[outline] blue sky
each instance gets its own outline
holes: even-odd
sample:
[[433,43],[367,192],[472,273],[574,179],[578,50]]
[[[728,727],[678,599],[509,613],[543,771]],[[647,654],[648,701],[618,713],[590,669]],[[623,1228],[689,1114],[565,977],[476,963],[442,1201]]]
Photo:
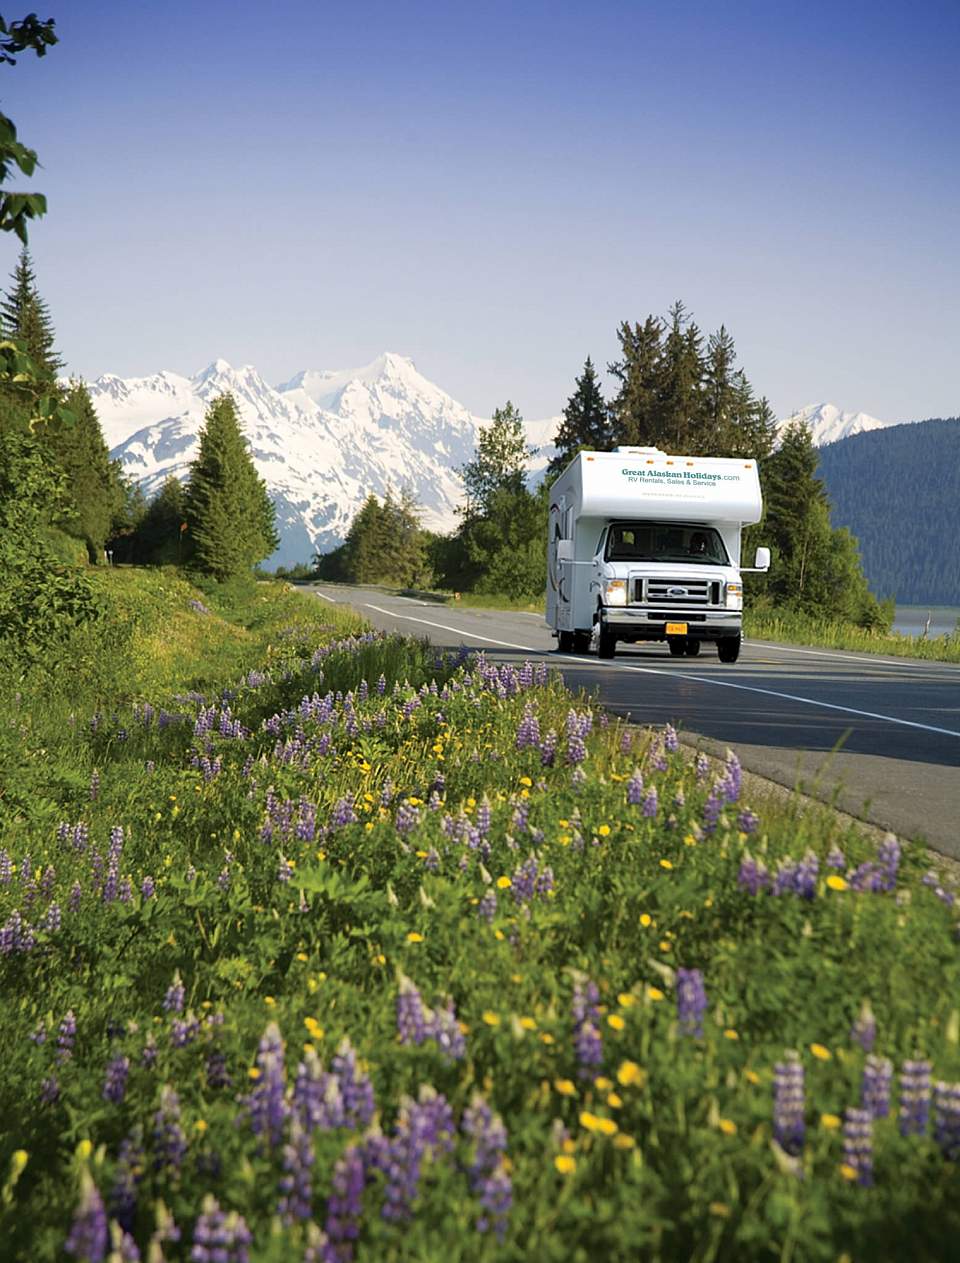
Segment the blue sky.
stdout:
[[[895,420],[960,413],[960,79],[960,5],[949,3],[483,3],[163,3],[50,0],[61,41],[45,58],[0,68],[1,103],[44,165],[31,185],[47,193],[51,212],[31,233],[35,264],[70,369],[80,375],[196,372],[216,356],[254,364],[275,383],[303,368],[360,366],[387,348],[411,356],[426,375],[483,416],[509,396],[530,419],[559,412],[587,353],[600,365],[616,356],[616,325],[684,300],[704,330],[727,323],[750,379],[781,414],[822,399]],[[17,246],[0,242],[2,274],[13,269]]]

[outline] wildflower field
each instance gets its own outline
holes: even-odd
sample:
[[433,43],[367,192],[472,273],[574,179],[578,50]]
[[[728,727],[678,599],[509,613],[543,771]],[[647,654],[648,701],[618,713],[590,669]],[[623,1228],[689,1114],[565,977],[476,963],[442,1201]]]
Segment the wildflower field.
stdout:
[[825,812],[746,803],[735,754],[720,768],[679,748],[675,733],[629,731],[569,692],[541,664],[501,664],[375,633],[274,584],[231,602],[165,575],[114,575],[112,640],[4,696],[0,712],[0,1112],[0,1257],[4,1260],[327,1260],[940,1260],[955,1257],[960,1231],[960,1040],[957,908],[923,851],[888,838],[878,849]]

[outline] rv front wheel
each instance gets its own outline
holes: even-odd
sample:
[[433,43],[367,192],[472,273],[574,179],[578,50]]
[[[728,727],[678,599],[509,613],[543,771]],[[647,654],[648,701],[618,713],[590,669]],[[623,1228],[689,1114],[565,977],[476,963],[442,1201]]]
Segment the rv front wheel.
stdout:
[[616,649],[616,637],[605,626],[601,619],[599,624],[597,646],[597,653],[599,658],[606,659],[610,659],[614,658]]
[[719,660],[724,663],[735,663],[738,659],[741,650],[742,636],[738,633],[736,636],[726,637],[717,641],[717,648]]
[[691,637],[688,637],[686,641],[685,652],[687,657],[694,657],[699,655],[701,646],[701,642],[698,640]]
[[671,656],[680,657],[684,656],[686,649],[686,637],[668,637],[668,645]]

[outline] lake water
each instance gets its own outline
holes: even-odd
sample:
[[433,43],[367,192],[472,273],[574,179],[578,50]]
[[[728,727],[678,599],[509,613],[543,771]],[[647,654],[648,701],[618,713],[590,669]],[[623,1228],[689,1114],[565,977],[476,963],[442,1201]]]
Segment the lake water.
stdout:
[[893,627],[894,631],[911,636],[919,636],[922,632],[929,617],[930,621],[928,636],[933,637],[952,633],[960,619],[960,607],[930,606],[897,605]]

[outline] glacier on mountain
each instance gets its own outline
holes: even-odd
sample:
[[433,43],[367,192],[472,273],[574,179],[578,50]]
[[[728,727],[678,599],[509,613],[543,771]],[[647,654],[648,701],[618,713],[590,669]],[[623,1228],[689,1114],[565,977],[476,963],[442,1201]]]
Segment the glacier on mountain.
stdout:
[[[236,369],[221,358],[190,379],[167,371],[140,378],[100,377],[89,387],[111,454],[150,496],[170,474],[184,479],[197,450],[198,435],[209,401],[228,390],[234,396],[255,463],[275,503],[281,544],[266,565],[291,565],[339,545],[366,496],[408,491],[421,508],[424,527],[445,532],[454,528],[463,487],[456,470],[473,457],[478,426],[485,423],[418,372],[412,360],[388,351],[360,369],[337,372],[307,370],[274,388],[249,364]],[[529,442],[539,449],[528,464],[532,477],[539,477],[554,451],[552,443],[560,418],[550,418],[527,424]]]

